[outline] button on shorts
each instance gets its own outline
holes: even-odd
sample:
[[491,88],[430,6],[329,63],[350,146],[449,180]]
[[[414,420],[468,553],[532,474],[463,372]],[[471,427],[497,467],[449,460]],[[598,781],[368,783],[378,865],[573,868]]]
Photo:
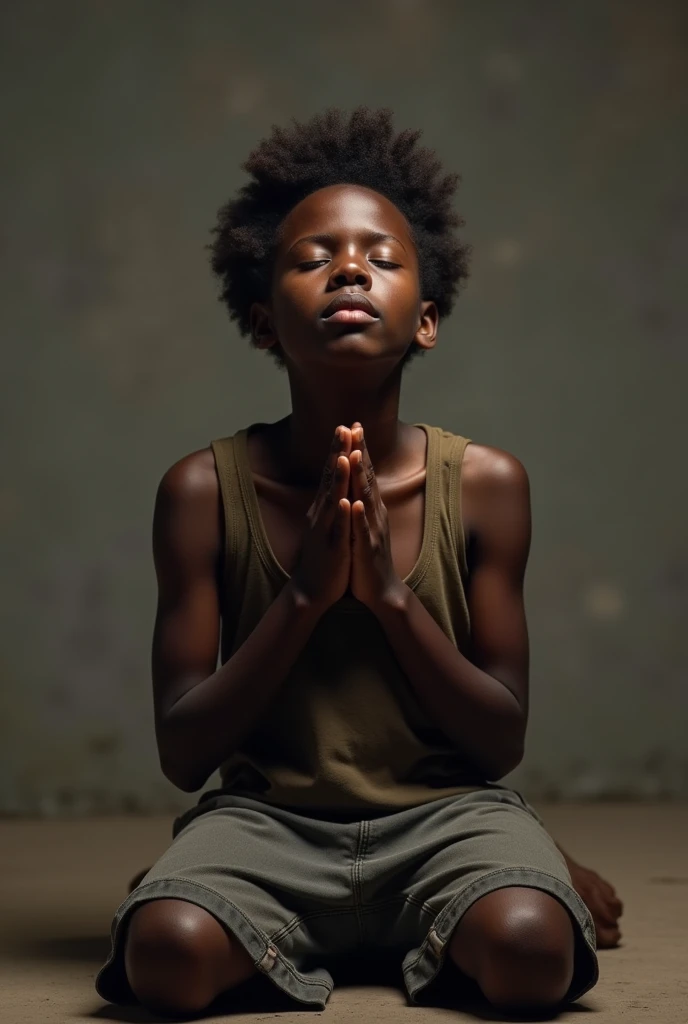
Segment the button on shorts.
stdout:
[[574,974],[566,999],[572,1002],[593,987],[598,979],[595,928],[590,912],[572,886],[565,860],[534,810],[518,791],[490,782],[485,787],[383,815],[351,820],[327,820],[246,797],[212,791],[173,822],[173,842],[117,910],[111,925],[111,952],[94,983],[100,997],[117,1004],[137,1003],[124,970],[125,923],[132,910],[148,900],[175,897],[206,909],[239,940],[260,972],[296,1001],[323,1010],[333,988],[333,977],[322,962],[337,957],[398,958],[409,1003],[414,1003],[440,971],[448,955],[447,945],[460,918],[478,898],[506,886],[526,886],[550,893],[568,909],[575,932]]

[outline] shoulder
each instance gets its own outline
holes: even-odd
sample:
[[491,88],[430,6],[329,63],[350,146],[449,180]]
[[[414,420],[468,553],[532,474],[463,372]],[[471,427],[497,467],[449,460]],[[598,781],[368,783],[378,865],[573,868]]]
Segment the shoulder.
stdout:
[[471,442],[466,448],[463,460],[462,477],[464,488],[468,488],[486,497],[504,497],[522,495],[529,492],[529,479],[526,469],[518,458],[507,451],[494,447]]
[[520,460],[508,452],[492,446],[470,443],[465,450],[461,476],[461,505],[463,526],[467,541],[477,541],[488,546],[508,544],[527,549],[529,545],[531,524],[530,485],[527,472]]
[[212,449],[208,447],[185,456],[173,464],[164,474],[158,486],[158,498],[175,505],[184,504],[200,504],[217,499],[219,488]]
[[198,552],[215,553],[220,546],[222,534],[222,518],[219,486],[212,449],[208,448],[191,453],[174,463],[163,475],[158,486],[154,517],[154,541],[156,545],[169,546],[179,552]]

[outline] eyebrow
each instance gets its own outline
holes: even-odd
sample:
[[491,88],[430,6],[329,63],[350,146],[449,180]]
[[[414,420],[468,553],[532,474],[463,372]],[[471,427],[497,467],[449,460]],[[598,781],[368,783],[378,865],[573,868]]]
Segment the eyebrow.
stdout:
[[[324,244],[336,242],[336,237],[329,233],[319,233],[306,236],[300,238],[291,245],[287,251],[291,251],[299,243],[308,241],[319,242]],[[396,242],[406,251],[405,246],[397,237],[390,234],[373,231],[363,232],[363,237],[370,242],[376,242],[388,240],[392,240]]]

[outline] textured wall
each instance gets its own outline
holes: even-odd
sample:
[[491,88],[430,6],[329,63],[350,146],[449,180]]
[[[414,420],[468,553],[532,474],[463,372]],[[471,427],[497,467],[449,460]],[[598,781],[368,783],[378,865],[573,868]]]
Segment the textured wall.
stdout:
[[189,806],[197,797],[177,792],[160,773],[154,744],[149,654],[156,593],[149,534],[155,489],[164,470],[181,455],[254,420],[279,418],[289,410],[287,379],[231,329],[216,296],[203,249],[218,206],[246,179],[238,164],[272,123],[306,117],[328,104],[393,106],[398,127],[424,127],[424,140],[465,177],[458,199],[475,252],[473,276],[435,351],[407,374],[401,417],[427,420],[517,453],[531,473],[535,538],[526,588],[532,641],[532,708],[526,760],[509,780],[531,796],[687,795],[687,585],[685,446],[686,309],[685,305],[687,41],[684,5],[670,0],[572,3],[429,0],[323,3],[59,2],[2,5],[2,408],[0,684],[0,811],[47,814]]

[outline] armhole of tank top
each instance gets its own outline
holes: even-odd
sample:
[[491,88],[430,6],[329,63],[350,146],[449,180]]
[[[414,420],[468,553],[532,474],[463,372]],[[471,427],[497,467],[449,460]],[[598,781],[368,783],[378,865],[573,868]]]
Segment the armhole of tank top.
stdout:
[[460,567],[461,578],[466,582],[468,574],[467,554],[462,512],[462,468],[466,447],[471,443],[470,439],[455,434],[451,450],[450,467],[450,499],[449,503],[450,521]]
[[222,579],[226,580],[230,564],[236,564],[236,526],[235,509],[238,498],[238,488],[235,483],[236,475],[234,452],[234,440],[232,436],[222,439],[211,441],[222,501],[224,527],[223,550]]

